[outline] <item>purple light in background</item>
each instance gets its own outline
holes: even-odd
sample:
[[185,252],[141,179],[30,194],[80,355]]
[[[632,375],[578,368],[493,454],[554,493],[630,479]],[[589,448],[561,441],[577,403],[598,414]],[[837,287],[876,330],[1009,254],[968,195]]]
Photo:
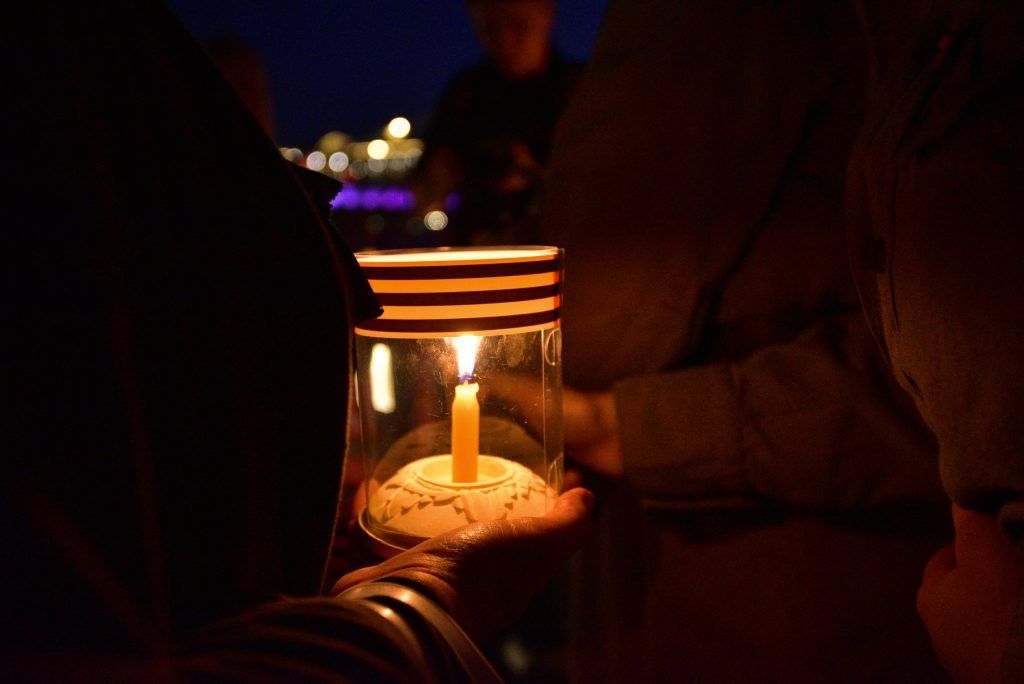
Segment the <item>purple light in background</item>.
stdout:
[[362,208],[367,211],[375,211],[380,207],[382,196],[380,189],[370,187],[366,189],[363,194],[362,201]]
[[462,202],[460,194],[454,192],[447,195],[444,200],[444,210],[449,214],[457,212],[461,206]]
[[344,210],[350,211],[358,209],[360,202],[360,191],[355,187],[347,184],[334,198],[331,202],[331,207],[333,211]]
[[385,211],[402,211],[405,207],[405,199],[403,191],[399,188],[392,187],[385,190],[381,193],[381,205]]
[[380,210],[391,212],[413,211],[415,205],[415,196],[411,189],[396,186],[384,188],[372,187],[360,188],[349,183],[331,200],[330,204],[332,211],[354,211],[363,210],[372,212]]

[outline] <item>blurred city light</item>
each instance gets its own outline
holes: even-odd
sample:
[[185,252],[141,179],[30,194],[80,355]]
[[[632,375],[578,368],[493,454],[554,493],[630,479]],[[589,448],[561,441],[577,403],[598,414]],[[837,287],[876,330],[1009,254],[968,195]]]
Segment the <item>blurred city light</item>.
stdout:
[[376,139],[369,142],[367,146],[367,154],[371,159],[382,160],[388,156],[390,149],[389,143],[381,139]]
[[402,139],[409,135],[411,131],[411,123],[404,117],[399,116],[392,119],[389,123],[386,130],[388,136],[395,139]]
[[323,152],[315,151],[309,154],[306,158],[306,167],[314,171],[321,171],[325,168],[327,160]]
[[331,202],[332,209],[339,210],[355,211],[361,206],[361,194],[356,187],[346,184]]
[[281,154],[289,161],[297,163],[303,159],[303,152],[298,148],[290,147],[292,148],[280,148]]
[[376,211],[381,205],[381,201],[382,191],[375,187],[369,187],[363,192],[362,199],[362,208],[367,211]]
[[340,151],[349,141],[349,136],[337,131],[330,131],[322,136],[316,146],[326,154],[329,154]]
[[340,173],[345,170],[349,164],[349,158],[347,154],[339,151],[332,154],[331,155],[328,160],[328,166],[332,172]]
[[448,215],[444,212],[439,210],[435,210],[427,213],[424,217],[423,221],[427,228],[432,231],[442,231],[448,224]]

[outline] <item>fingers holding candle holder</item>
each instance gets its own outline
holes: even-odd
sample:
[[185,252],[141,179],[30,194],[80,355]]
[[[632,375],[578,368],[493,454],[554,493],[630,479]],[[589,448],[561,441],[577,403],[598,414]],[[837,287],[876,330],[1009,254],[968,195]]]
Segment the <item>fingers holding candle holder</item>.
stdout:
[[584,542],[589,532],[595,499],[587,489],[575,488],[560,495],[546,515],[466,525],[424,542],[379,564],[350,573],[336,583],[332,593],[336,594],[365,582],[390,579],[413,582],[440,603],[474,639],[483,639],[510,623],[525,609],[529,601]]

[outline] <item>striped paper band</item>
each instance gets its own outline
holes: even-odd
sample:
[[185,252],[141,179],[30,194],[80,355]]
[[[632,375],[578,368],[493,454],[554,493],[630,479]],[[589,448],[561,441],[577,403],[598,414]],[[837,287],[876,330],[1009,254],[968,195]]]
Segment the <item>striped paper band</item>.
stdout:
[[558,326],[561,300],[561,250],[554,247],[497,247],[493,248],[461,248],[426,250],[396,250],[355,254],[384,311],[380,318],[361,322],[355,330],[358,335],[393,338],[447,337],[462,334],[504,334],[534,331]]

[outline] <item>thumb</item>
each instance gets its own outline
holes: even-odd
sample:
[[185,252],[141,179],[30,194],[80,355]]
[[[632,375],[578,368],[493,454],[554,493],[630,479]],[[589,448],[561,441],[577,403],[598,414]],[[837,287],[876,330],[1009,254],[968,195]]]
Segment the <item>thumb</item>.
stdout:
[[595,506],[595,497],[588,489],[577,487],[563,493],[556,501],[554,506],[543,518],[550,533],[566,536],[572,543],[581,544],[591,525],[591,515]]

